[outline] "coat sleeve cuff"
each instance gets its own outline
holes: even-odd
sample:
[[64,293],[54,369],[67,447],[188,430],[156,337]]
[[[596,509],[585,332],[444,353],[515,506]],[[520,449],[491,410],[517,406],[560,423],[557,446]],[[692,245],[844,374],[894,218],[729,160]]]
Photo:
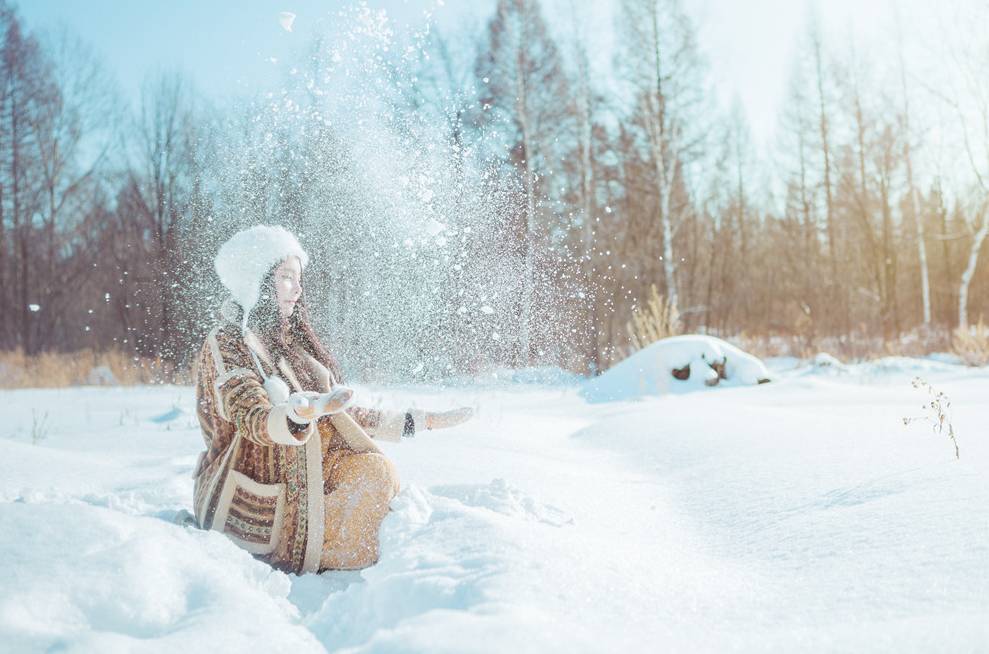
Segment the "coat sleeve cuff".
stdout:
[[377,440],[382,440],[394,442],[400,442],[405,425],[405,413],[401,412],[383,411],[381,417],[380,422],[373,428],[368,430],[368,433]]
[[[368,432],[374,439],[395,442],[400,442],[403,437],[413,436],[418,431],[425,429],[425,412],[411,409],[407,411],[397,412],[388,411],[383,412],[379,424]],[[408,419],[411,414],[412,420],[411,431]]]
[[421,410],[409,409],[406,415],[411,417],[412,428],[410,434],[402,434],[404,435],[413,436],[418,432],[424,431],[426,428],[425,422],[426,412]]
[[291,410],[286,404],[273,406],[268,416],[266,425],[269,436],[274,443],[282,445],[297,446],[305,445],[314,432],[313,422],[308,422],[304,430],[294,435],[289,429],[287,421]]

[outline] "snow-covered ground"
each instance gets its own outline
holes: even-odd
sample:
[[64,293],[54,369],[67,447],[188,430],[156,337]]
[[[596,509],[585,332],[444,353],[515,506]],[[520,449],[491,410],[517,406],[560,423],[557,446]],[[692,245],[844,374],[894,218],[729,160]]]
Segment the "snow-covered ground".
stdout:
[[[219,535],[174,524],[176,512],[191,507],[191,470],[201,447],[191,388],[167,387],[5,391],[0,393],[0,643],[2,651],[116,652],[319,651],[543,652],[548,651],[988,651],[989,638],[989,372],[927,361],[891,360],[857,366],[777,367],[773,384],[707,390],[634,401],[589,404],[575,385],[510,384],[360,389],[366,397],[441,409],[467,403],[480,411],[470,424],[384,447],[402,472],[403,488],[382,528],[382,562],[362,572],[298,577],[272,571]],[[921,415],[926,396],[909,383],[916,373],[949,395],[962,459],[922,421],[904,427],[902,417]]]

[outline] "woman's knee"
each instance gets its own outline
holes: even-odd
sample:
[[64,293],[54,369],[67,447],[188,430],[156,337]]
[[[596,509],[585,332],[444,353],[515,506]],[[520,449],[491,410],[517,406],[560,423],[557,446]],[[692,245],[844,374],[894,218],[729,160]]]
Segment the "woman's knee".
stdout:
[[347,480],[340,480],[341,485],[348,482],[360,485],[369,491],[374,490],[379,490],[388,494],[389,499],[399,491],[399,477],[394,464],[383,455],[378,453],[361,453],[348,456],[345,475]]

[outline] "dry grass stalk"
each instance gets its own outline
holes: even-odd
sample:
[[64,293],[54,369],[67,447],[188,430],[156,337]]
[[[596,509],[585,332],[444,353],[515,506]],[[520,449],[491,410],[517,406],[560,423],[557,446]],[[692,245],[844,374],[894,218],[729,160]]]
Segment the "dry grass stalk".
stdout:
[[951,404],[950,399],[942,392],[935,389],[924,379],[917,377],[912,382],[913,387],[919,389],[926,389],[931,400],[922,407],[925,412],[925,416],[902,418],[905,426],[916,421],[926,421],[931,425],[934,435],[942,437],[946,435],[954,446],[956,459],[960,459],[960,453],[949,411]]
[[682,326],[678,311],[664,297],[659,294],[655,285],[650,286],[650,296],[644,306],[634,313],[631,320],[625,325],[630,341],[630,351],[634,352],[642,349],[652,343],[667,337],[678,335],[682,333]]
[[960,328],[955,330],[952,337],[952,350],[966,365],[975,366],[984,366],[989,365],[989,328],[980,317],[979,323],[966,330]]
[[39,416],[38,411],[32,408],[32,417],[31,440],[34,445],[38,445],[48,436],[49,428],[48,418],[50,414],[46,411]]
[[138,358],[120,351],[97,352],[92,350],[84,350],[68,353],[48,352],[30,356],[19,350],[0,352],[0,388],[53,388],[84,385],[112,384],[119,385],[151,384],[164,382],[191,383],[191,377],[188,371],[176,370],[174,366],[160,359]]

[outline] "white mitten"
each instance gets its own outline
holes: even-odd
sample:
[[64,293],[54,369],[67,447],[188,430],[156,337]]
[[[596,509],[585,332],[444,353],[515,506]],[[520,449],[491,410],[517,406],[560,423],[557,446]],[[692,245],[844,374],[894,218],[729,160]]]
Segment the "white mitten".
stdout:
[[320,416],[337,413],[344,410],[350,403],[353,397],[353,390],[343,386],[339,386],[329,393],[301,392],[292,393],[288,399],[288,409],[287,414],[290,419],[299,424],[306,424]]
[[348,387],[342,386],[335,386],[331,392],[327,393],[319,394],[311,400],[312,406],[316,407],[319,415],[325,415],[338,413],[346,409],[350,404],[353,398],[353,390]]
[[426,421],[427,429],[441,429],[453,427],[463,423],[470,419],[474,414],[473,408],[469,407],[461,407],[461,408],[440,412],[427,414]]
[[286,402],[287,406],[286,416],[294,422],[301,425],[307,425],[318,416],[312,405],[312,400],[320,394],[308,392],[294,392],[289,395]]

